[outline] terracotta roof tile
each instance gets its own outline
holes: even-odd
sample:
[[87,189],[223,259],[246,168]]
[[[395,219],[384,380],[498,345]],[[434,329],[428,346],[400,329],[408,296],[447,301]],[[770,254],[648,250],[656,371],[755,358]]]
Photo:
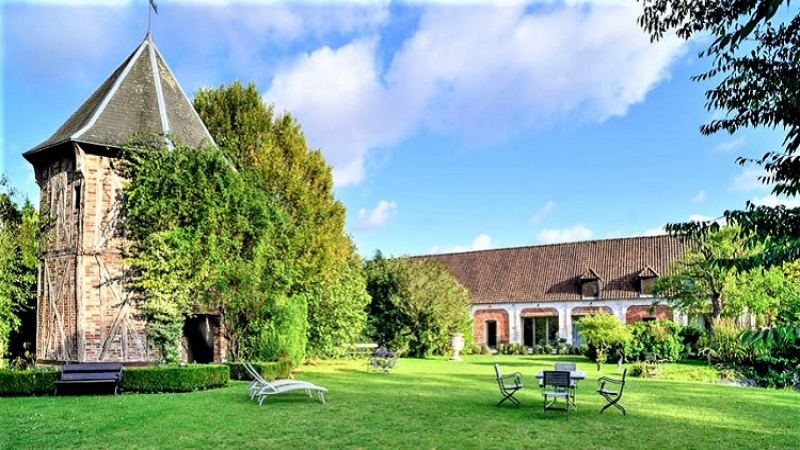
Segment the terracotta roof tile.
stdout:
[[649,236],[643,237],[613,239],[456,253],[420,256],[416,257],[440,261],[446,265],[456,278],[469,289],[474,303],[481,304],[515,302],[539,302],[573,300],[580,300],[580,281],[582,276],[593,271],[596,276],[603,280],[601,298],[608,299],[638,298],[639,276],[643,273],[663,274],[667,272],[672,262],[683,257],[687,246],[677,239],[669,236]]

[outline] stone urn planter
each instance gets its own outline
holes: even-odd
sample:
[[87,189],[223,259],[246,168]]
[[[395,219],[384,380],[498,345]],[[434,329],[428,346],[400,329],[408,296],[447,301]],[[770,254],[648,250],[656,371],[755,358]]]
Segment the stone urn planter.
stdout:
[[456,333],[452,335],[451,342],[451,347],[453,351],[453,356],[449,359],[452,361],[463,361],[459,354],[461,350],[463,350],[465,344],[464,342],[464,338],[462,333]]

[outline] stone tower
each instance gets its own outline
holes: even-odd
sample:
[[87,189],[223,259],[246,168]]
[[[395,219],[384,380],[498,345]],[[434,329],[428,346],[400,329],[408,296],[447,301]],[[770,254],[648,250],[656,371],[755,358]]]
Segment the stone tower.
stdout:
[[126,287],[127,271],[120,258],[124,240],[119,198],[123,182],[115,169],[116,158],[131,134],[138,132],[171,133],[187,144],[196,148],[213,140],[161,55],[148,32],[144,40],[67,120],[52,136],[23,155],[33,166],[37,183],[41,189],[39,210],[49,213],[52,223],[49,243],[42,251],[42,262],[38,277],[37,328],[36,350],[37,364],[72,362],[114,361],[132,364],[152,361],[138,302]]

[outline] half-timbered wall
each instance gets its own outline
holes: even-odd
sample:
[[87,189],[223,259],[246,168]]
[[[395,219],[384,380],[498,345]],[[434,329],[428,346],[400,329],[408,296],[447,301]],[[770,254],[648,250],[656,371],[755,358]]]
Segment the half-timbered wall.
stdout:
[[40,199],[40,209],[51,217],[50,237],[43,252],[44,261],[39,272],[37,319],[38,326],[37,339],[37,358],[48,360],[73,360],[77,358],[78,348],[78,330],[79,312],[77,302],[76,279],[78,246],[80,237],[78,225],[80,213],[76,207],[76,191],[80,190],[81,179],[75,169],[74,155],[67,153],[37,168],[37,180],[41,188]]
[[78,144],[71,143],[63,158],[38,168],[37,176],[41,189],[41,206],[46,206],[52,221],[51,234],[40,274],[37,345],[37,359],[51,361],[100,361],[143,362],[153,360],[148,350],[143,320],[140,315],[137,300],[126,288],[128,274],[122,260],[123,234],[120,199],[122,182],[114,168],[114,157],[85,152]]

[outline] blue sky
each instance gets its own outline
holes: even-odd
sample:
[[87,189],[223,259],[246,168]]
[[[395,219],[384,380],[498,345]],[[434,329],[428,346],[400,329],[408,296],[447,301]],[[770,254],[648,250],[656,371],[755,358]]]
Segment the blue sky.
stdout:
[[[702,38],[687,43],[670,38],[653,45],[635,23],[640,6],[636,1],[506,1],[488,7],[485,2],[338,2],[160,1],[152,23],[153,39],[186,93],[232,81],[255,82],[267,102],[298,117],[310,146],[321,149],[334,171],[337,197],[347,206],[347,228],[363,256],[370,257],[379,248],[387,255],[422,254],[655,234],[667,223],[720,216],[724,210],[742,208],[747,200],[763,204],[786,203],[757,182],[758,169],[735,165],[736,156],[756,156],[778,148],[783,136],[771,130],[746,130],[736,135],[701,136],[699,126],[722,113],[705,111],[703,92],[712,85],[690,82],[690,77],[703,71],[709,63],[695,56],[705,43]],[[32,170],[20,154],[49,137],[146,36],[147,0],[5,1],[2,7],[2,91],[0,168],[27,197],[39,198]]]

